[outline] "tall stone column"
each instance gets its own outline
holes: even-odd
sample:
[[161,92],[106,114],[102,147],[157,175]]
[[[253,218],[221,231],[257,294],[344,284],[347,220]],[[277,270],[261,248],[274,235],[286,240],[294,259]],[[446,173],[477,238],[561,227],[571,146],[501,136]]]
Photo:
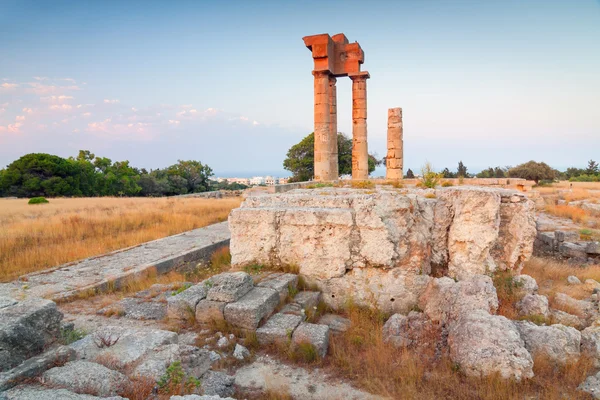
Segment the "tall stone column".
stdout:
[[330,166],[330,180],[337,180],[339,177],[338,154],[337,131],[337,99],[336,78],[332,76],[329,76],[329,86],[330,126],[330,135],[329,142],[330,146],[329,150]]
[[349,76],[352,81],[352,96],[353,100],[352,105],[353,131],[352,166],[352,179],[363,180],[368,179],[368,155],[367,132],[367,101],[366,80],[370,77],[368,72],[364,72],[350,73]]
[[331,150],[330,140],[331,132],[330,122],[331,118],[330,101],[330,75],[329,71],[313,71],[314,79],[314,179],[317,181],[323,181],[330,180],[331,170],[330,156]]
[[389,108],[388,113],[387,142],[386,173],[386,178],[390,180],[398,180],[403,178],[403,133],[402,108]]

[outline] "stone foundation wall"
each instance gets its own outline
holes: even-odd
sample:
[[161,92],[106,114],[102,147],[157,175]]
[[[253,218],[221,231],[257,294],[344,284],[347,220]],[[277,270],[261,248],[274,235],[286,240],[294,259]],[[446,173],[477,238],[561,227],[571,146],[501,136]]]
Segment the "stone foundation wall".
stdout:
[[239,265],[254,263],[298,265],[301,274],[317,284],[329,304],[336,307],[350,297],[362,304],[376,304],[385,311],[406,311],[413,307],[433,273],[459,279],[474,275],[509,269],[519,272],[523,264],[531,255],[536,232],[533,203],[519,192],[499,189],[468,187],[458,187],[434,190],[386,189],[367,190],[336,188],[296,190],[283,194],[248,197],[239,209],[233,210],[230,219],[232,264]]
[[547,232],[538,232],[534,244],[534,254],[541,256],[549,256],[568,260],[579,263],[596,263],[600,258],[600,243],[595,241],[582,241],[578,232],[574,231],[567,231],[558,230]]

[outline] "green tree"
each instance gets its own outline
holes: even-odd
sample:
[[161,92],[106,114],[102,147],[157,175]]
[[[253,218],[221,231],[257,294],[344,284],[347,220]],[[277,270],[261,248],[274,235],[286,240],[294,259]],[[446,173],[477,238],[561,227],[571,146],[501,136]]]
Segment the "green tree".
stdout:
[[410,168],[407,170],[406,177],[408,179],[414,179],[415,177],[413,172]]
[[469,177],[467,170],[467,167],[464,165],[462,161],[459,161],[457,172],[456,176],[460,178],[461,177],[465,178]]
[[[299,182],[311,180],[314,175],[314,132],[304,138],[298,143],[294,145],[288,150],[286,158],[283,163],[284,168],[294,175],[290,178],[290,182]],[[338,145],[338,166],[340,175],[350,175],[352,172],[352,140],[339,132],[337,137]],[[373,172],[378,164],[379,166],[382,161],[378,160],[374,154],[369,154],[368,165],[369,163],[369,173]]]
[[443,178],[456,178],[456,174],[452,173],[448,168],[444,168],[444,170],[442,172]]
[[509,170],[508,173],[509,177],[524,178],[522,179],[533,180],[537,183],[541,180],[555,180],[555,173],[553,169],[545,163],[541,162],[536,162],[532,160],[526,163],[517,166]]
[[599,170],[599,166],[598,163],[593,160],[589,160],[588,163],[588,165],[585,171],[586,174],[589,175],[593,175],[597,174]]
[[[200,162],[191,160],[188,161],[178,160],[178,163],[171,166],[167,169],[169,176],[178,176],[184,179],[186,183],[186,192],[189,193],[204,192],[209,190],[209,177],[213,175],[213,171],[208,165],[204,165]],[[177,187],[181,186],[178,182]]]
[[75,177],[77,170],[74,164],[68,160],[57,156],[43,153],[31,153],[22,157],[10,164],[2,174],[0,178],[0,191],[5,195],[22,197],[61,196],[81,196],[82,194],[77,181]]

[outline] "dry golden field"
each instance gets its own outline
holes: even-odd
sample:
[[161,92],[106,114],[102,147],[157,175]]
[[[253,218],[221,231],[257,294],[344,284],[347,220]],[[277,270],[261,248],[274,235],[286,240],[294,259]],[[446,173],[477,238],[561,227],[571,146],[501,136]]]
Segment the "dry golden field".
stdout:
[[44,269],[65,263],[123,248],[226,220],[230,210],[239,206],[241,199],[159,198],[52,198],[49,204],[27,205],[27,199],[0,199],[0,281],[9,281],[23,274]]

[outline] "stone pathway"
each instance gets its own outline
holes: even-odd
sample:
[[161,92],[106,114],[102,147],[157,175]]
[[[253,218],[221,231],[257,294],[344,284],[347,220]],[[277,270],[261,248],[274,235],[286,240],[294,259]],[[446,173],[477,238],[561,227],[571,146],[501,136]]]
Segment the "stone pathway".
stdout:
[[68,300],[73,298],[78,294],[89,290],[104,289],[111,285],[118,287],[127,278],[143,274],[151,268],[156,268],[157,273],[161,274],[188,262],[195,262],[208,259],[214,250],[229,243],[230,235],[227,221],[172,236],[152,241],[136,246],[63,265],[53,269],[30,274],[22,277],[16,282],[0,284],[0,296],[6,296],[15,298],[42,297],[54,300]]

